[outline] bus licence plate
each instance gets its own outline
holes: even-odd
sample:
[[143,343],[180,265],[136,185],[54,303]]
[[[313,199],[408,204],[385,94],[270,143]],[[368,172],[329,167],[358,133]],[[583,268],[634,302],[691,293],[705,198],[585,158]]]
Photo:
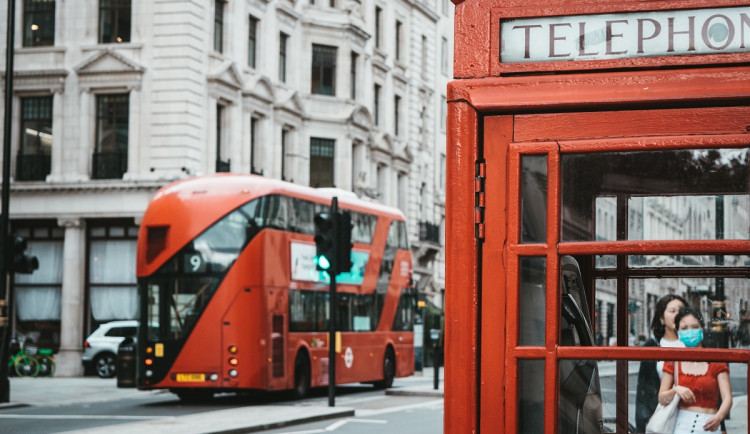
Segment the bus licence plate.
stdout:
[[205,382],[205,374],[201,373],[177,373],[176,376],[176,382]]

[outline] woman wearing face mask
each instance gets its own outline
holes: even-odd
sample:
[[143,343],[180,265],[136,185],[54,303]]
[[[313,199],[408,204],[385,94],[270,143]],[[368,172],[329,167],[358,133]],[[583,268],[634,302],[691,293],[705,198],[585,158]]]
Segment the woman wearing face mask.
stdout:
[[[658,392],[661,382],[662,370],[664,361],[644,361],[640,363],[637,386],[636,401],[636,432],[641,433],[645,432],[645,428],[658,403]],[[652,336],[643,346],[679,347],[684,347],[677,334],[674,319],[678,312],[687,305],[686,301],[678,295],[669,294],[662,297],[656,302],[654,315],[651,325]]]
[[[709,433],[717,431],[722,421],[727,415],[732,405],[732,396],[727,363],[715,362],[700,362],[684,361],[678,363],[678,385],[673,385],[675,362],[665,362],[663,370],[664,371],[658,400],[664,404],[669,403],[677,393],[680,397],[679,409],[674,434],[693,433]],[[704,322],[701,313],[688,305],[679,312],[675,318],[679,338],[688,348],[702,347]],[[721,405],[719,405],[719,396],[721,396]]]

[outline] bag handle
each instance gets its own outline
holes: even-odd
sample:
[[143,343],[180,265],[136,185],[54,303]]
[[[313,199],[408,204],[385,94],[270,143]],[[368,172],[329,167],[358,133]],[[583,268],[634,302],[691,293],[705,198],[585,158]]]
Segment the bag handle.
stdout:
[[678,384],[678,375],[679,367],[678,363],[680,363],[676,361],[675,363],[674,376],[674,386],[677,386]]

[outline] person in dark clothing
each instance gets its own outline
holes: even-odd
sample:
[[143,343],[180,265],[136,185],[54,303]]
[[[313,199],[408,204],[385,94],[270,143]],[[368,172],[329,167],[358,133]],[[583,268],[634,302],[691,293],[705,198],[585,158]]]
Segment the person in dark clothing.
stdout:
[[[645,433],[645,428],[658,403],[658,393],[661,381],[663,361],[641,361],[639,369],[636,396],[636,433]],[[681,297],[673,294],[669,294],[662,297],[657,301],[651,325],[652,335],[643,346],[652,347],[656,346],[667,347],[683,347],[676,333],[674,319],[677,313],[689,304]]]

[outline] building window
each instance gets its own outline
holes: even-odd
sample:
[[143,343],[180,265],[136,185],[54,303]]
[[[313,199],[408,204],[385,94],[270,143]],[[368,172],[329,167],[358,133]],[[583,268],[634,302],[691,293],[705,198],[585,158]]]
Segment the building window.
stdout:
[[281,32],[279,36],[279,67],[278,65],[279,80],[282,82],[286,82],[286,68],[287,58],[286,60],[287,52],[287,45],[289,36],[282,32]]
[[440,159],[440,165],[439,170],[440,176],[439,180],[440,184],[440,188],[444,191],[446,186],[446,156],[445,154],[441,154]]
[[23,47],[50,46],[54,45],[55,22],[55,0],[25,0],[23,14]]
[[382,8],[376,6],[375,11],[375,36],[374,40],[376,49],[381,47],[381,36],[382,14]]
[[441,98],[441,104],[440,111],[441,115],[440,122],[441,133],[446,133],[447,117],[447,101],[446,96],[442,95]]
[[311,75],[311,93],[316,94],[335,96],[336,59],[337,53],[337,47],[313,44],[312,68]]
[[21,135],[20,146],[17,156],[16,179],[20,181],[44,181],[50,172],[51,156],[51,150],[53,141],[52,128],[52,110],[53,96],[21,98],[21,122],[20,127]]
[[231,167],[230,165],[231,161],[226,155],[225,132],[223,126],[224,127],[226,107],[221,104],[217,104],[216,109],[216,172],[229,172]]
[[257,29],[259,20],[252,16],[249,17],[248,48],[248,67],[256,68],[257,54]]
[[60,347],[60,323],[62,308],[63,245],[64,229],[56,227],[56,223],[41,221],[32,226],[24,226],[11,222],[11,233],[24,237],[27,242],[27,254],[37,257],[41,267],[32,274],[13,274],[15,303],[14,328],[16,334],[30,340],[33,345],[58,351]]
[[400,21],[396,21],[395,30],[395,59],[400,61],[401,57],[401,52],[402,24]]
[[129,95],[125,94],[97,95],[96,142],[92,165],[92,179],[120,179],[127,170],[127,164],[129,129]]
[[394,97],[394,135],[398,136],[400,127],[399,123],[400,113],[400,107],[401,97],[397,95],[395,96]]
[[288,145],[289,135],[289,130],[286,128],[282,128],[281,135],[281,179],[286,181],[286,154]]
[[428,74],[427,64],[428,62],[428,41],[427,36],[423,35],[421,39],[421,72],[424,77]]
[[319,138],[312,137],[310,144],[310,185],[313,187],[334,187],[334,162],[335,140],[331,139]]
[[373,104],[374,123],[375,125],[379,125],[380,115],[380,100],[381,86],[375,83],[374,88],[374,106]]
[[386,188],[387,180],[386,178],[387,174],[387,166],[382,163],[378,163],[376,169],[376,187],[379,194],[380,203],[387,204],[388,196],[388,192]]
[[221,53],[223,52],[223,42],[224,20],[224,10],[225,0],[215,0],[214,3],[214,51]]
[[135,275],[138,227],[133,225],[132,221],[97,221],[91,222],[87,225],[89,258],[88,263],[89,274],[88,278],[89,310],[90,329],[94,330],[102,323],[117,320],[133,320],[138,318],[138,298]]
[[99,43],[117,43],[130,42],[131,36],[131,0],[99,0]]
[[251,174],[256,174],[261,175],[263,174],[262,170],[258,170],[256,167],[256,151],[258,128],[258,118],[254,117],[251,117],[250,126],[250,170]]
[[441,69],[443,74],[447,76],[448,74],[448,42],[447,38],[443,37],[441,43]]
[[398,199],[398,208],[405,212],[407,208],[407,174],[403,172],[399,172],[397,177]]
[[350,97],[352,100],[356,100],[356,90],[357,74],[357,70],[358,54],[352,51],[350,61]]

